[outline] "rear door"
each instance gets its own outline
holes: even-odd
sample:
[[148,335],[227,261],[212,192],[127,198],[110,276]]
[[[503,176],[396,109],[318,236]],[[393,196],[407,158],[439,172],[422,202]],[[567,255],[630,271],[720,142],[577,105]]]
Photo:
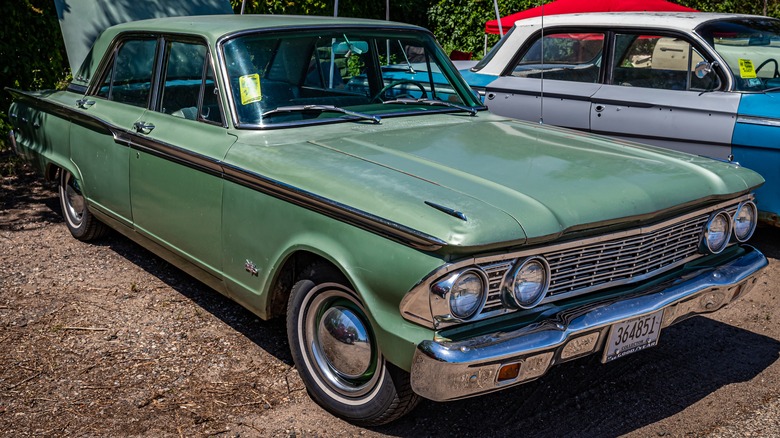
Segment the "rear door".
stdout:
[[77,175],[85,196],[89,199],[90,206],[108,214],[128,226],[132,225],[132,214],[130,204],[129,173],[129,138],[126,134],[145,112],[150,99],[157,40],[152,37],[130,37],[121,40],[115,45],[109,62],[98,83],[89,95],[72,104],[84,117],[75,117],[70,130],[71,158],[81,175]]
[[486,104],[491,111],[497,114],[520,119],[585,130],[590,130],[591,97],[601,88],[602,68],[605,34],[601,32],[581,32],[569,33],[557,32],[536,36],[535,40],[522,51],[504,75],[486,87]]
[[723,92],[724,82],[715,70],[707,72],[702,63],[712,62],[683,36],[652,33],[615,33],[613,57],[606,84],[593,95],[590,116],[591,131],[603,134],[726,160],[731,153],[730,145],[740,98],[739,94]]

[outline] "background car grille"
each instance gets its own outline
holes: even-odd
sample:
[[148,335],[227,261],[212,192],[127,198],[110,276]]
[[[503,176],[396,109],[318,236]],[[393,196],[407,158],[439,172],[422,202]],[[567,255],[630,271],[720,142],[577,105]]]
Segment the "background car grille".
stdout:
[[[701,255],[698,250],[702,230],[709,218],[710,214],[702,214],[651,232],[622,239],[614,239],[542,254],[551,267],[551,282],[546,299],[563,294],[579,294],[640,280],[681,264]],[[501,285],[515,260],[505,261],[479,265],[487,275],[489,282],[488,298],[480,316],[490,316],[505,311],[501,298]],[[736,207],[726,210],[733,215]]]

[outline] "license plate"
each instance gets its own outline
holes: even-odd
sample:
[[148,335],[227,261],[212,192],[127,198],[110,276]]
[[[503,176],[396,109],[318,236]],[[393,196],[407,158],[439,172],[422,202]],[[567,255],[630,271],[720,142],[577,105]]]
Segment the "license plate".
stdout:
[[606,363],[625,356],[657,345],[660,331],[663,314],[663,309],[652,314],[636,318],[615,324],[611,327],[609,336],[604,351],[602,362]]

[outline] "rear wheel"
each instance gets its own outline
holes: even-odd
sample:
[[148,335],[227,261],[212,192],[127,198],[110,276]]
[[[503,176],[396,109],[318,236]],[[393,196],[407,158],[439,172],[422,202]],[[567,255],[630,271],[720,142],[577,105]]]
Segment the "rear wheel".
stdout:
[[105,235],[107,231],[107,227],[93,216],[89,211],[78,180],[68,171],[64,169],[60,172],[59,196],[63,215],[67,226],[72,235],[77,239],[84,241],[90,241],[101,237]]
[[288,337],[294,361],[312,399],[331,413],[359,425],[370,426],[388,423],[408,413],[419,401],[419,397],[410,389],[409,374],[386,362],[377,346],[375,337],[362,305],[352,291],[334,270],[319,264],[305,270],[307,274],[305,279],[298,281],[293,287],[288,306],[287,323]]

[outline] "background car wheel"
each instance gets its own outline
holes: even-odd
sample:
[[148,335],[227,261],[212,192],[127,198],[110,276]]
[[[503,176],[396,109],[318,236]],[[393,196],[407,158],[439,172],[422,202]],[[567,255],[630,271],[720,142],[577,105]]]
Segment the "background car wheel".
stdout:
[[304,278],[294,285],[288,302],[287,331],[293,359],[312,399],[331,413],[359,425],[370,426],[388,423],[404,415],[413,409],[420,399],[411,389],[408,373],[386,362],[378,348],[373,332],[361,304],[352,290],[346,286],[340,274],[327,266],[315,265],[306,269]]
[[59,196],[63,215],[67,226],[73,236],[77,239],[84,241],[90,241],[101,237],[105,235],[107,231],[107,227],[93,216],[88,209],[78,181],[71,173],[63,169],[60,173]]

